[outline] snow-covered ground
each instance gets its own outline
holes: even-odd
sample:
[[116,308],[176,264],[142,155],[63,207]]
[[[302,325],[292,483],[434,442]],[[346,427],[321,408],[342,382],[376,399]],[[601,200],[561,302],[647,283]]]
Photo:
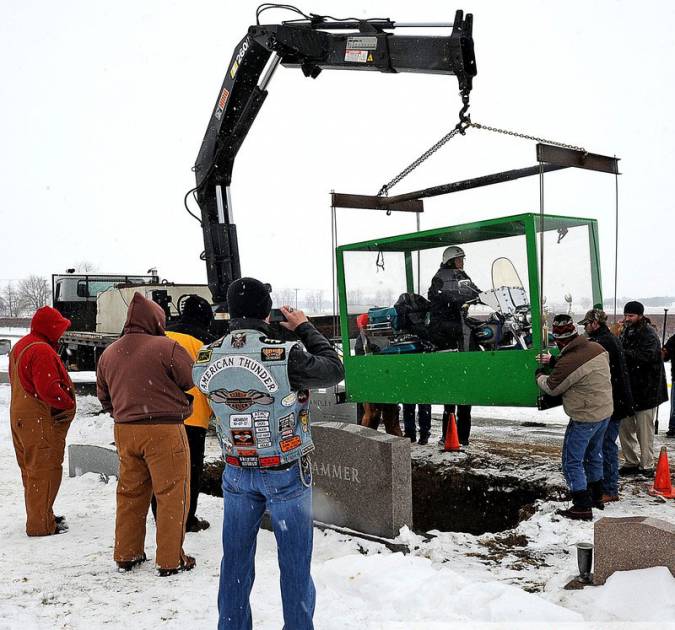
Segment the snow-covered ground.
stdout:
[[[317,593],[316,629],[532,628],[589,627],[675,628],[675,580],[664,567],[613,575],[605,586],[565,592],[562,588],[577,572],[574,542],[592,541],[592,523],[572,523],[553,515],[559,504],[544,502],[534,516],[511,531],[480,536],[434,531],[423,537],[404,529],[397,540],[412,547],[411,554],[392,553],[383,545],[336,532],[316,530],[313,570]],[[0,525],[0,628],[32,629],[111,628],[215,628],[218,575],[220,558],[219,527],[222,499],[201,495],[199,514],[213,523],[208,531],[188,535],[184,549],[198,559],[195,571],[169,578],[157,578],[150,562],[128,574],[117,574],[112,557],[116,479],[106,483],[93,473],[72,479],[65,476],[56,505],[58,513],[67,515],[71,531],[58,537],[30,539],[24,535],[24,509],[20,479],[12,448],[8,416],[9,386],[0,384],[0,500],[4,512]],[[259,532],[255,582],[252,599],[255,629],[279,628],[282,623],[275,541],[270,531]],[[109,445],[112,440],[112,421],[108,415],[98,415],[98,403],[94,397],[79,397],[79,411],[67,442]],[[647,514],[675,521],[675,504],[648,497],[639,483],[622,488],[625,500],[604,510],[607,516]],[[154,524],[149,518],[146,552],[154,558]],[[528,413],[537,420],[536,412],[517,410],[517,419]]]

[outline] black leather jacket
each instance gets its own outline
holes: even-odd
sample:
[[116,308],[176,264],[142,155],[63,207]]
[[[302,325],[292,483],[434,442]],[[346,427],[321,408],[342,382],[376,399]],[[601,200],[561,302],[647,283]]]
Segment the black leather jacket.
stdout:
[[[344,378],[344,367],[336,352],[329,342],[310,322],[299,325],[294,331],[304,346],[297,344],[290,351],[288,361],[288,372],[290,387],[295,390],[323,388],[334,386]],[[264,321],[251,318],[231,319],[229,328],[231,332],[244,329],[260,331],[270,338],[275,338],[274,334],[271,329]]]

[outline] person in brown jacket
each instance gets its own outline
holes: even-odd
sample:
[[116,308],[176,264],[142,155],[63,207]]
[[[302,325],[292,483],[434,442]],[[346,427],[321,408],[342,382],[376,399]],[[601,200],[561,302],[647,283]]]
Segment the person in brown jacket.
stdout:
[[117,489],[114,558],[121,571],[127,571],[146,560],[144,549],[147,514],[153,492],[157,500],[156,564],[160,576],[172,575],[195,566],[195,559],[185,554],[182,549],[189,503],[190,466],[189,449],[183,422],[191,413],[191,399],[185,392],[193,387],[191,371],[193,360],[179,344],[165,336],[165,313],[159,305],[135,293],[129,306],[122,337],[109,346],[101,356],[97,369],[97,394],[104,411],[110,412],[115,421],[114,434],[120,461],[120,471]]
[[51,307],[46,306],[37,310],[31,321],[31,332],[16,343],[9,357],[9,372],[11,388],[10,418],[12,435],[17,461],[21,471],[27,517],[26,532],[28,536],[43,536],[61,533],[68,529],[64,516],[54,516],[53,506],[62,478],[62,467],[66,436],[76,409],[74,388],[67,371],[56,351],[58,340],[72,323]]
[[558,514],[575,520],[592,520],[592,507],[603,509],[603,467],[602,450],[605,432],[613,411],[613,401],[608,354],[601,345],[578,335],[576,326],[569,314],[556,315],[553,321],[553,336],[560,352],[557,359],[544,354],[539,357],[540,362],[552,369],[549,375],[539,368],[536,372],[536,381],[540,389],[551,396],[561,396],[564,410],[570,419],[565,434],[562,450],[562,469],[572,497],[572,507],[566,510],[558,510]]

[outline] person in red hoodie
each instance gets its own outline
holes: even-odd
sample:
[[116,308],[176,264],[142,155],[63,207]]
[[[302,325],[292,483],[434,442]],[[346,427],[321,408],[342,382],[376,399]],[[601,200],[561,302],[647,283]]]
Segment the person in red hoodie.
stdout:
[[52,307],[46,306],[37,310],[31,321],[31,332],[14,345],[9,358],[9,372],[11,388],[10,418],[12,435],[17,461],[21,471],[27,517],[26,532],[28,536],[43,536],[61,533],[68,529],[64,517],[54,517],[53,506],[61,481],[66,436],[76,409],[74,388],[67,371],[56,351],[58,340],[72,323]]

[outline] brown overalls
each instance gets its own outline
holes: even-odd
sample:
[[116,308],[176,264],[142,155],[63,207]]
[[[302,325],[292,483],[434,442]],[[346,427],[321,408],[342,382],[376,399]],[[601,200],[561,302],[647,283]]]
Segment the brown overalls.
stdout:
[[[27,517],[26,524],[26,532],[28,536],[43,536],[55,533],[56,523],[52,508],[62,479],[62,467],[66,436],[75,412],[75,408],[54,413],[48,404],[26,392],[21,383],[18,367],[24,352],[33,345],[44,342],[35,342],[25,347],[16,359],[10,354],[11,393],[10,416],[12,435],[17,461],[21,471]],[[75,391],[72,383],[67,376],[70,389]]]
[[117,502],[115,533],[114,561],[134,561],[143,556],[147,514],[153,492],[157,500],[156,535],[156,565],[161,569],[179,568],[185,558],[182,548],[185,532],[185,527],[190,501],[190,455],[184,424],[148,424],[140,422],[125,422],[114,424],[115,441],[120,459],[120,471],[116,494]]

